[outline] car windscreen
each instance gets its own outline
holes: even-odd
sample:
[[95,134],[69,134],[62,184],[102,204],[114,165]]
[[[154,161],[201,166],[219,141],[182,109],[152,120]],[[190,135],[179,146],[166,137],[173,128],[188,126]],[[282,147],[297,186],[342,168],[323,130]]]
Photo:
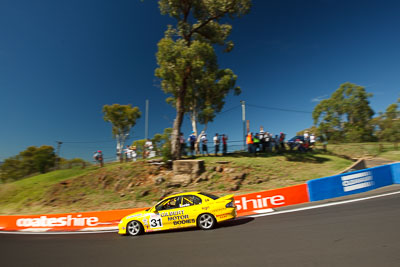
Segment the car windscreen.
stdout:
[[208,193],[200,192],[199,194],[206,196],[214,200],[218,199],[219,197]]

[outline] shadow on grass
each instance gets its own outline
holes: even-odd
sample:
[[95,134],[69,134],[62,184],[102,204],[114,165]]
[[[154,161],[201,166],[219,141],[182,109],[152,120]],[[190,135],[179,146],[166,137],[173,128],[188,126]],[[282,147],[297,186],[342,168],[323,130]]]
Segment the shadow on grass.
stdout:
[[289,153],[284,155],[287,161],[299,162],[318,163],[323,163],[331,160],[331,159],[320,157],[311,152],[302,153],[298,152],[294,152],[296,153]]
[[[318,163],[322,163],[332,160],[330,159],[318,156],[318,154],[322,153],[314,151],[305,152],[293,151],[284,150],[286,151],[270,152],[259,152],[255,154],[246,152],[239,152],[229,153],[225,155],[221,156],[217,156],[211,155],[208,157],[216,158],[220,157],[229,158],[271,158],[279,156],[284,156],[287,161],[298,162]],[[322,154],[332,155],[331,153],[324,153]]]

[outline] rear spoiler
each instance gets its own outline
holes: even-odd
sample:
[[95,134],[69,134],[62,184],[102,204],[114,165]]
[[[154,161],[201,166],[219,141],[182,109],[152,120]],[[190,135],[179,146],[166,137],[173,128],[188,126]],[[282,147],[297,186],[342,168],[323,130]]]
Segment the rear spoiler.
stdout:
[[231,194],[224,196],[217,199],[216,201],[223,200],[233,200],[234,196],[234,194]]

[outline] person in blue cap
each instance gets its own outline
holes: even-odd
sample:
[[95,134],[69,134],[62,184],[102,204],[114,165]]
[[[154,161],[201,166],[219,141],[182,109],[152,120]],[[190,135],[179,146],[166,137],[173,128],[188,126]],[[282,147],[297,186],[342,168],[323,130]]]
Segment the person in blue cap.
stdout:
[[190,151],[192,156],[194,156],[195,146],[196,140],[196,136],[194,132],[192,131],[191,135],[189,136],[188,140],[190,144]]

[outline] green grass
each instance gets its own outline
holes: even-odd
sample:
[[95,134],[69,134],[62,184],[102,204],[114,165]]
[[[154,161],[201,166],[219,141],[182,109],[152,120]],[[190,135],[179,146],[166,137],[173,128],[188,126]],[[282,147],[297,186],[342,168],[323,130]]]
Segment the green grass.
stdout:
[[384,152],[380,154],[379,155],[380,158],[384,158],[386,159],[400,162],[400,150],[396,151],[390,151]]
[[[349,158],[355,158],[364,154],[376,155],[394,160],[399,160],[399,152],[393,150],[393,144],[384,144],[383,149],[375,143],[370,144],[360,144],[328,145],[328,152],[317,151],[309,153],[262,154],[255,157],[246,153],[239,153],[226,156],[197,157],[205,161],[208,180],[179,188],[168,188],[166,185],[168,181],[158,186],[154,185],[154,179],[159,175],[169,177],[167,172],[162,172],[155,166],[150,166],[144,161],[139,161],[135,163],[116,163],[108,164],[103,168],[92,166],[86,169],[77,168],[66,170],[61,170],[24,179],[19,181],[0,185],[0,214],[27,214],[50,213],[72,212],[117,209],[149,206],[160,198],[162,194],[186,191],[202,190],[221,195],[230,193],[241,194],[284,187],[303,183],[307,180],[334,175],[347,168],[353,163]],[[232,180],[232,175],[246,172],[246,179],[241,183],[239,191],[230,191],[238,180]],[[221,172],[214,171],[219,166],[225,170]],[[148,194],[143,197],[142,193],[147,190]],[[229,163],[218,163],[223,160]]]
[[[241,192],[252,192],[294,185],[303,183],[308,180],[337,174],[352,164],[352,161],[337,156],[312,153],[288,153],[270,156],[262,155],[255,157],[249,157],[245,154],[231,157],[204,157],[198,158],[205,161],[206,166],[218,165],[218,161],[226,161],[230,163],[219,165],[235,169],[236,172],[243,172],[247,173],[246,178],[241,187]],[[213,188],[213,178],[209,183],[204,185],[204,189]],[[256,183],[261,179],[262,183]],[[218,186],[217,189],[224,190]]]
[[[374,142],[369,143],[357,143],[347,144],[348,143],[341,144],[328,144],[327,147],[328,151],[336,155],[349,157],[351,158],[374,157],[384,157],[387,153],[391,156],[391,151],[396,152],[394,151],[399,151],[400,147],[396,147],[395,143]],[[322,148],[322,146],[318,146],[318,148]]]
[[27,178],[14,182],[0,185],[0,196],[1,202],[0,209],[0,213],[7,213],[8,209],[15,210],[24,209],[25,207],[30,205],[30,203],[42,200],[48,189],[61,181],[83,175],[95,171],[94,167],[83,169],[77,167],[71,169],[55,171]]

